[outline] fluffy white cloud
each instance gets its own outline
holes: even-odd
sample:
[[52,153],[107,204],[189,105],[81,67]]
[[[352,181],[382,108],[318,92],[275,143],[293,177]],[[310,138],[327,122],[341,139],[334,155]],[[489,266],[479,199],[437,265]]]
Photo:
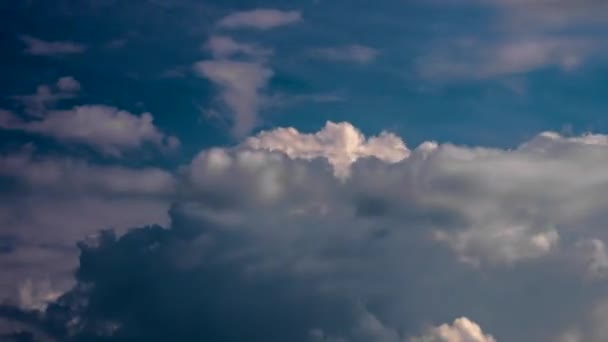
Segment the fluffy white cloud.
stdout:
[[4,128],[21,130],[44,135],[63,141],[84,144],[97,149],[103,153],[114,156],[120,156],[126,151],[140,148],[146,144],[153,145],[164,150],[173,149],[179,146],[179,141],[176,137],[164,135],[154,124],[152,114],[144,113],[140,116],[112,107],[100,105],[75,106],[72,110],[61,110],[48,112],[41,120],[23,121],[16,118],[4,118],[0,121]]
[[274,72],[265,65],[258,62],[252,62],[225,60],[211,60],[198,62],[193,66],[197,74],[208,79],[220,89],[220,97],[222,101],[231,112],[233,121],[233,134],[238,137],[243,137],[253,129],[258,123],[258,119],[257,114],[264,101],[263,92]]
[[347,122],[338,123],[328,122],[319,132],[308,134],[299,132],[293,128],[280,128],[269,131],[264,131],[253,137],[248,138],[243,145],[250,148],[262,150],[283,152],[291,158],[310,160],[321,157],[327,159],[334,169],[335,174],[341,178],[347,177],[349,173],[351,164],[360,158],[373,157],[391,163],[399,162],[409,156],[410,152],[400,138],[393,134],[384,131],[380,135],[367,138],[356,128]]
[[24,53],[31,55],[44,56],[55,56],[69,54],[77,54],[85,52],[86,46],[82,44],[68,41],[47,41],[23,34],[20,39],[26,46]]
[[465,317],[457,318],[452,324],[445,324],[432,328],[428,333],[423,336],[410,339],[409,342],[496,342],[496,340],[490,335],[485,334],[479,325]]
[[339,62],[352,62],[362,64],[367,64],[373,62],[379,54],[379,51],[371,47],[355,44],[354,45],[350,45],[334,47],[318,48],[311,50],[311,56],[316,58]]
[[244,11],[232,13],[220,20],[219,26],[227,29],[250,28],[264,30],[271,29],[299,22],[302,18],[300,11],[283,11],[275,9],[255,9],[248,11]]

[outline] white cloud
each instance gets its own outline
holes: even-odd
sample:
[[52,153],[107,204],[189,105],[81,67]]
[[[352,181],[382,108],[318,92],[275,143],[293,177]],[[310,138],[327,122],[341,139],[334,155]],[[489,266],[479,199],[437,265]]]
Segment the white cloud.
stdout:
[[484,333],[479,325],[465,317],[462,317],[455,320],[452,325],[445,324],[432,328],[424,336],[412,338],[408,342],[496,342],[496,340],[490,335]]
[[293,128],[279,128],[269,131],[262,132],[254,137],[250,137],[244,142],[244,146],[256,149],[283,152],[291,158],[310,160],[321,157],[326,158],[333,167],[336,175],[343,178],[348,176],[351,164],[360,158],[374,157],[387,162],[396,163],[406,158],[410,152],[400,138],[393,134],[384,131],[380,135],[367,138],[360,131],[350,124],[345,122],[339,123],[328,122],[319,132],[310,134],[302,133]]
[[270,79],[273,75],[273,71],[264,65],[257,62],[251,62],[224,60],[210,60],[198,62],[193,66],[197,74],[208,79],[220,89],[220,98],[232,114],[233,124],[232,130],[234,135],[238,137],[243,137],[253,129],[258,123],[258,119],[257,114],[264,102],[263,91],[266,87]]
[[272,50],[264,48],[256,44],[251,44],[238,42],[227,36],[212,36],[208,41],[205,46],[212,54],[214,58],[219,58],[219,59],[231,57],[241,54],[247,56],[262,58],[272,55]]
[[246,28],[265,30],[296,23],[301,21],[302,17],[300,11],[283,11],[275,9],[253,9],[255,10],[236,12],[232,13],[220,20],[218,26],[229,29]]
[[373,62],[379,54],[378,50],[367,46],[355,44],[354,45],[350,45],[334,47],[318,48],[311,50],[311,57],[339,62],[352,62],[362,64],[367,64]]
[[75,106],[72,110],[61,110],[48,112],[41,120],[27,121],[22,121],[15,118],[9,119],[3,119],[0,123],[5,124],[4,128],[22,130],[49,136],[62,141],[84,144],[93,147],[106,154],[114,156],[121,156],[123,152],[139,148],[146,144],[151,144],[162,149],[174,149],[180,144],[177,138],[165,135],[154,125],[152,116],[149,112],[138,116],[116,108],[100,105]]
[[31,55],[44,56],[54,56],[70,54],[77,54],[85,52],[86,46],[82,44],[68,41],[46,41],[26,35],[23,35],[19,37],[26,46],[24,53]]

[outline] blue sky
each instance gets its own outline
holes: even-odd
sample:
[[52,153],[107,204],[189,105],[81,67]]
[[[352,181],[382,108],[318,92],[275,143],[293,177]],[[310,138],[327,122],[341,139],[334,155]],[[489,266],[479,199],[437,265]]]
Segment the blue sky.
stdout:
[[278,1],[148,0],[0,1],[0,269],[7,271],[0,281],[0,339],[54,341],[191,341],[462,342],[530,341],[563,342],[606,342],[605,313],[608,308],[608,233],[605,228],[608,184],[607,54],[608,4],[600,0],[384,0],[372,2],[336,0]]

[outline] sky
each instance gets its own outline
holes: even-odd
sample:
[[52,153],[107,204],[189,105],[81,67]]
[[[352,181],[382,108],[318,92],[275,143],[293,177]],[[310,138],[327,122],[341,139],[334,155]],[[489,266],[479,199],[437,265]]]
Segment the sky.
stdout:
[[397,0],[362,1],[184,0],[0,0],[0,327],[0,341],[433,342],[603,342],[608,340],[608,210],[608,118],[608,63],[608,2],[601,0]]

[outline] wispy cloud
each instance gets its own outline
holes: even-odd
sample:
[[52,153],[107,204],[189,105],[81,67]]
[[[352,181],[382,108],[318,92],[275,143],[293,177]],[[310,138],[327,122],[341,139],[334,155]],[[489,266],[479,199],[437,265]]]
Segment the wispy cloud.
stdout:
[[310,55],[315,58],[324,59],[329,61],[342,62],[352,62],[362,64],[367,64],[373,62],[379,54],[378,49],[362,45],[355,44],[343,46],[333,47],[317,48],[310,51]]
[[455,43],[447,43],[443,46],[436,46],[428,53],[418,59],[417,68],[418,74],[427,79],[438,80],[487,79],[492,78],[526,73],[542,69],[554,67],[566,71],[577,68],[584,61],[592,47],[592,43],[584,40],[570,39],[554,39],[544,38],[515,40],[511,41],[497,41],[489,42],[472,39],[459,41]]
[[243,55],[253,57],[266,57],[272,55],[273,51],[255,44],[245,43],[235,41],[233,38],[226,36],[212,36],[204,46],[205,49],[210,51],[214,58],[223,58],[232,57],[236,55]]
[[285,11],[274,9],[253,9],[255,10],[236,12],[232,13],[220,20],[218,26],[224,28],[228,29],[249,28],[263,30],[271,29],[295,23],[302,20],[302,16],[300,11]]
[[21,35],[19,38],[26,46],[23,52],[30,55],[45,56],[54,56],[70,54],[77,54],[85,52],[86,46],[79,43],[68,41],[47,41],[26,35]]
[[195,72],[199,75],[208,79],[220,89],[220,97],[223,103],[226,105],[233,115],[233,135],[237,137],[243,137],[253,129],[258,123],[257,113],[261,106],[263,101],[263,97],[260,92],[267,86],[270,79],[273,75],[273,71],[264,65],[257,62],[251,62],[224,60],[210,60],[198,62],[194,65]]

